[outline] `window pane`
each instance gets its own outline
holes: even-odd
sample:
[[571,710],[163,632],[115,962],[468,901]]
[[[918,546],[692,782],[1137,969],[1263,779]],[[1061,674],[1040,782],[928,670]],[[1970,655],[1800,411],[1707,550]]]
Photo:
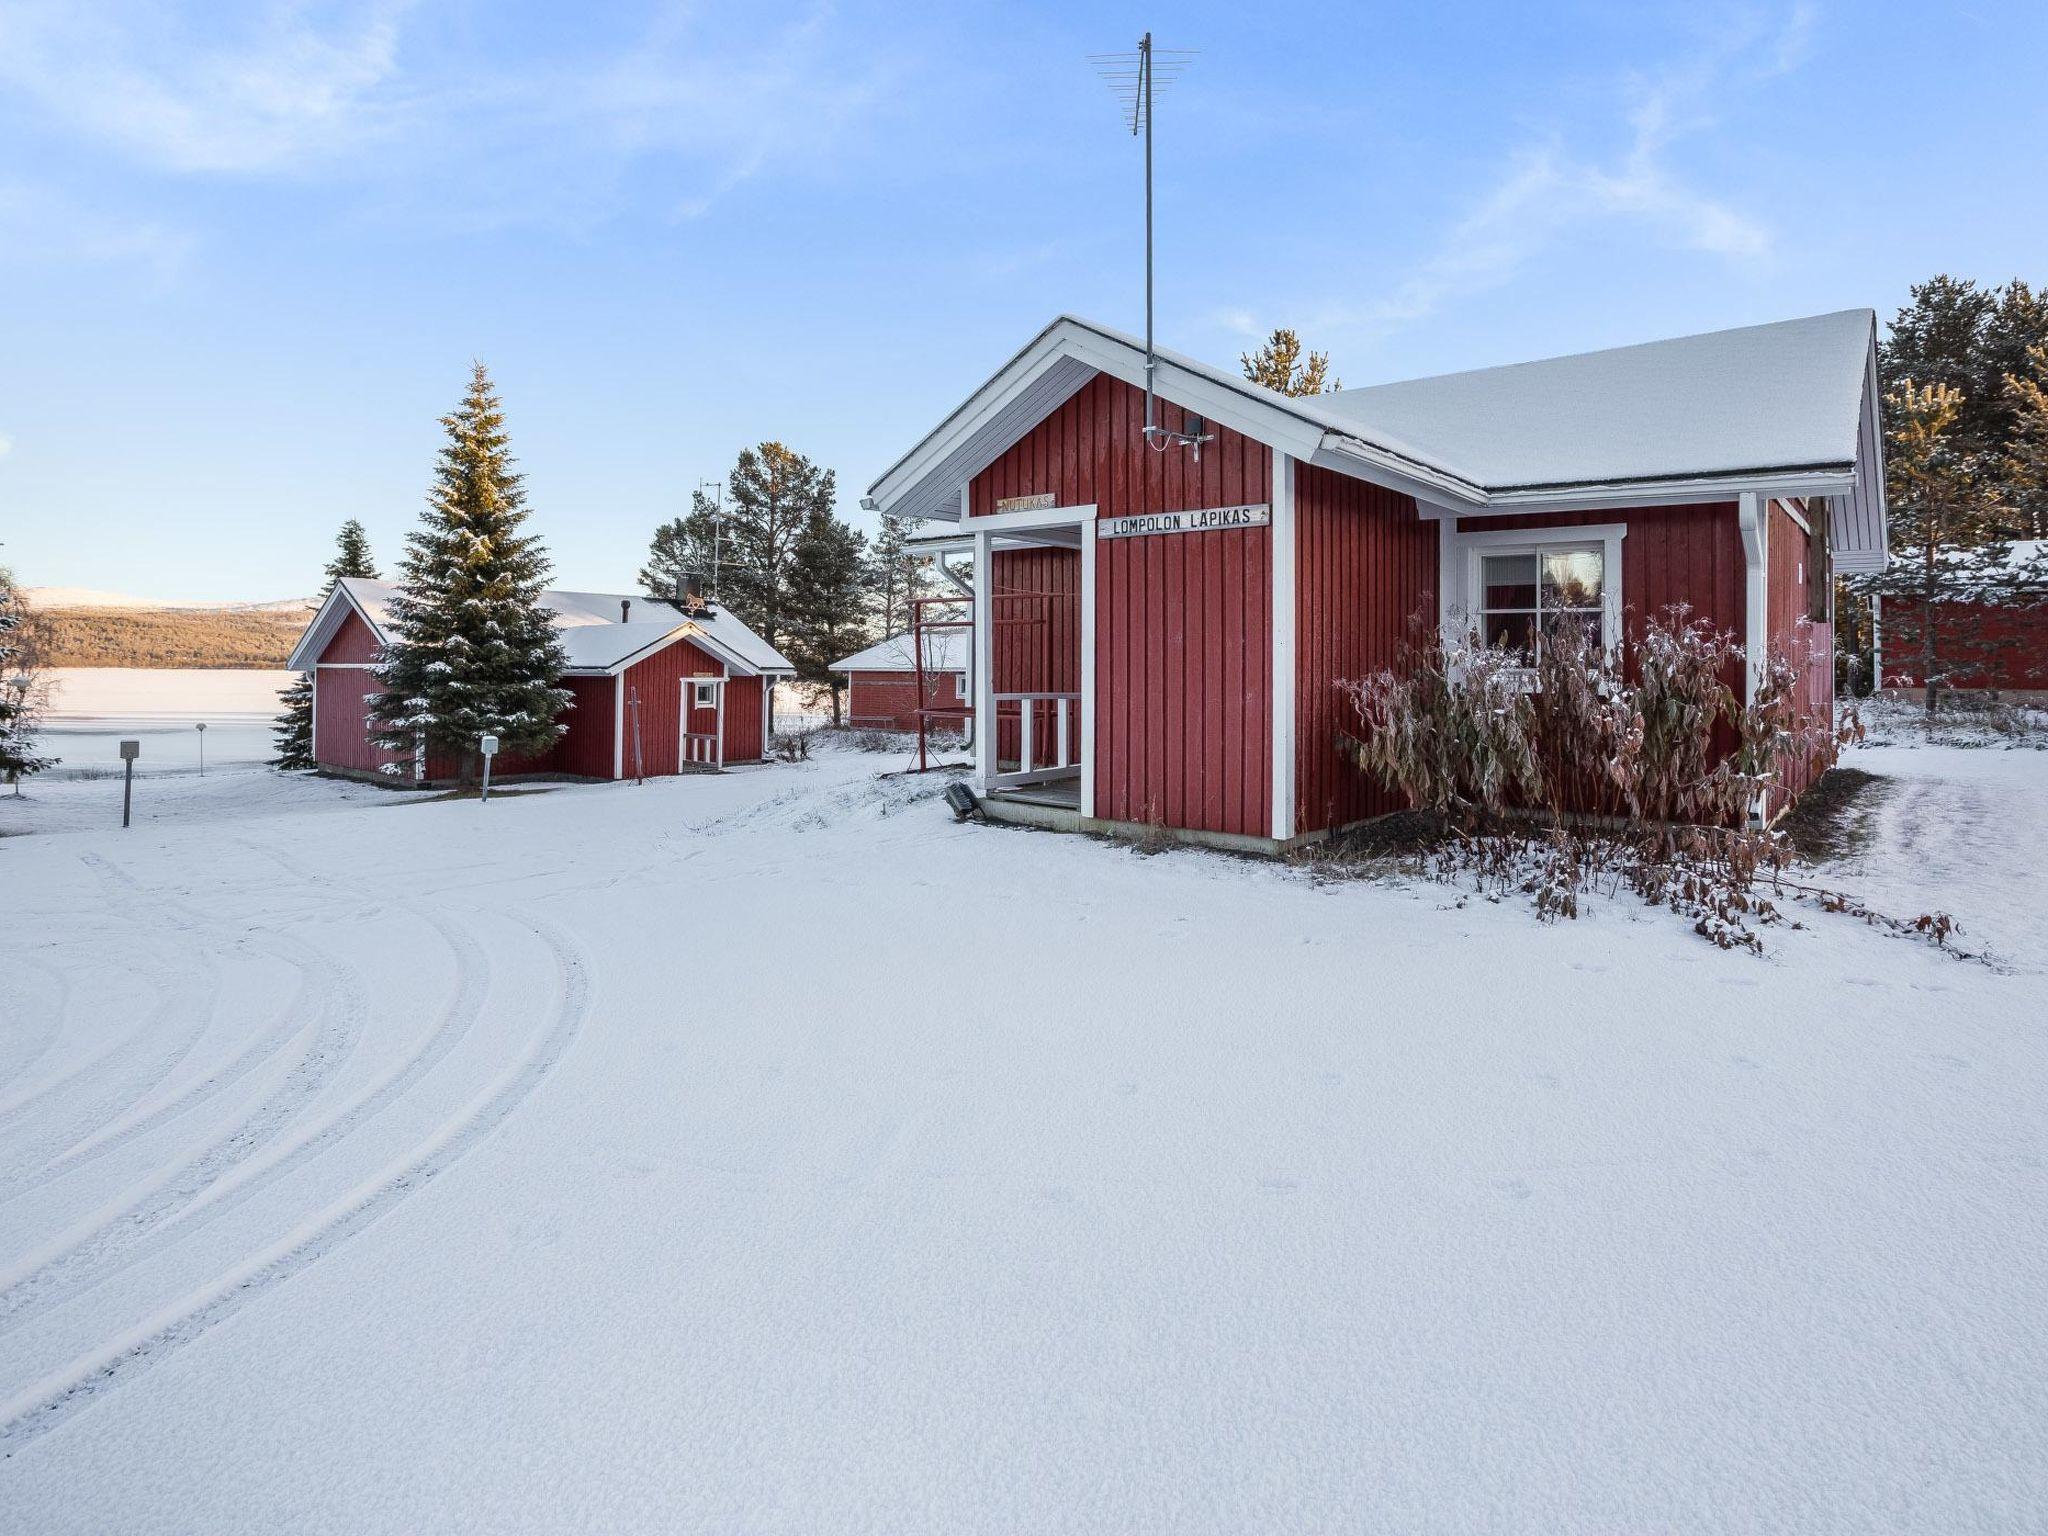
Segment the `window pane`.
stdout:
[[1552,609],[1593,607],[1600,603],[1603,589],[1604,555],[1598,550],[1559,550],[1543,552],[1542,558],[1543,608],[1547,611]]
[[1490,613],[1482,615],[1485,642],[1490,646],[1508,649],[1525,656],[1532,654],[1535,635],[1535,615],[1531,613]]
[[1533,609],[1536,605],[1536,556],[1529,554],[1482,557],[1482,609]]

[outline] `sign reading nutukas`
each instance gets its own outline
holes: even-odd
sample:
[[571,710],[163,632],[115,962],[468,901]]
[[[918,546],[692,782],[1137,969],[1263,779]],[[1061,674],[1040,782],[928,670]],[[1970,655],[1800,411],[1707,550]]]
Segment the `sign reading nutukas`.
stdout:
[[1098,538],[1115,538],[1162,534],[1183,534],[1262,526],[1270,523],[1270,504],[1248,504],[1193,510],[1133,515],[1100,519],[1096,528]]

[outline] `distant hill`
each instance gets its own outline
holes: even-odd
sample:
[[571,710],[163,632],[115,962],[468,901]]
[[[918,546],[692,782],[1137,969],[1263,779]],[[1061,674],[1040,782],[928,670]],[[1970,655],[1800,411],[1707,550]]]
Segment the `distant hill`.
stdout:
[[310,611],[316,600],[311,598],[292,598],[260,602],[160,599],[149,599],[93,589],[70,587],[27,587],[22,589],[28,608],[39,611],[126,609],[171,611],[255,612],[288,612],[302,616]]
[[308,617],[309,608],[303,604],[225,608],[135,608],[118,606],[41,608],[36,615],[43,632],[42,660],[52,667],[203,668],[207,669],[282,668]]

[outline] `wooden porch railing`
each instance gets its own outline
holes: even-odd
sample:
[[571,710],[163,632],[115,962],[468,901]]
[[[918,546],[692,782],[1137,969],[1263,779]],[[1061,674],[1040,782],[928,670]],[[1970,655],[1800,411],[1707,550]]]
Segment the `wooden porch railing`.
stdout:
[[[1018,692],[995,694],[999,770],[990,778],[990,788],[1014,787],[1076,776],[1079,766],[1079,692]],[[1017,748],[1016,769],[1002,772],[1000,746],[1005,740],[1004,727],[1014,725]],[[1049,754],[1039,732],[1049,729],[1052,737]]]

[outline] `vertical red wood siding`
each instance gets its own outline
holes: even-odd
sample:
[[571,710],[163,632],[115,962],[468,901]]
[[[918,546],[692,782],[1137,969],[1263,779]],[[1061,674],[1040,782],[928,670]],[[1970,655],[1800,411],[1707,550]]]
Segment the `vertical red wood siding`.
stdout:
[[[1097,548],[1095,780],[1098,817],[1260,837],[1270,831],[1270,533],[1268,528],[1102,540]],[[1099,374],[973,480],[968,503],[973,516],[993,512],[1000,498],[1050,493],[1059,505],[1095,504],[1101,517],[1271,501],[1271,452],[1266,446],[1220,426],[1198,462],[1188,450],[1153,451],[1143,443],[1143,392]],[[1056,562],[1035,554],[1000,557],[995,575],[1011,588],[1049,586]],[[999,656],[994,682],[999,691],[1024,691],[1009,679],[1032,674],[1039,661],[1020,655],[1011,667]],[[1162,398],[1159,419],[1178,423],[1185,409]],[[1017,558],[1042,562],[1029,578],[1010,574]],[[1062,637],[1057,655],[1078,658],[1078,626],[1070,650]],[[1078,587],[1078,556],[1058,550],[1073,573]],[[998,752],[1015,751],[999,731]],[[1049,658],[1043,676],[1063,675]]]
[[[1080,558],[1077,549],[1046,548],[1000,552],[995,556],[992,583],[997,626],[994,639],[994,684],[996,692],[1080,693]],[[1021,706],[1001,705],[997,737],[999,761],[1012,766],[1021,758],[1021,737],[1017,714]],[[1056,705],[1041,701],[1034,710],[1034,760],[1047,763],[1056,743]],[[1071,730],[1079,733],[1079,701],[1070,703]]]
[[759,677],[733,676],[725,686],[724,752],[727,763],[758,762],[767,753],[763,730],[763,680]]
[[354,610],[346,610],[341,626],[320,654],[319,661],[331,664],[346,663],[367,664],[376,661],[379,645],[371,629]]
[[1403,808],[1406,802],[1346,762],[1337,751],[1337,732],[1358,730],[1355,714],[1339,694],[1340,683],[1396,664],[1401,644],[1419,624],[1433,630],[1438,621],[1439,532],[1437,523],[1420,519],[1413,497],[1312,466],[1299,466],[1296,485],[1297,643],[1296,686],[1297,834],[1327,830]]
[[[722,675],[723,665],[688,641],[676,642],[627,668],[624,674],[626,695],[638,698],[638,722],[646,776],[674,774],[681,764],[680,735],[685,703],[684,678]],[[635,776],[634,711],[629,705],[625,723],[624,772],[627,777]],[[692,710],[691,731],[711,729],[712,712]]]
[[[1814,570],[1814,541],[1779,501],[1769,502],[1766,604],[1768,645],[1788,658],[1801,672],[1801,701],[1813,719],[1831,725],[1833,717],[1833,641],[1831,624],[1809,621],[1814,585],[1831,579],[1828,572]],[[1788,790],[1796,798],[1823,769],[1828,754],[1819,754],[1787,772]]]
[[380,771],[385,764],[403,761],[402,755],[382,751],[370,745],[366,696],[380,689],[374,673],[362,665],[329,665],[316,669],[314,711],[315,759],[321,766],[356,772]]
[[614,710],[616,680],[610,676],[580,677],[563,678],[562,685],[572,693],[572,704],[560,719],[567,731],[541,765],[545,771],[595,778],[612,778],[614,763]]

